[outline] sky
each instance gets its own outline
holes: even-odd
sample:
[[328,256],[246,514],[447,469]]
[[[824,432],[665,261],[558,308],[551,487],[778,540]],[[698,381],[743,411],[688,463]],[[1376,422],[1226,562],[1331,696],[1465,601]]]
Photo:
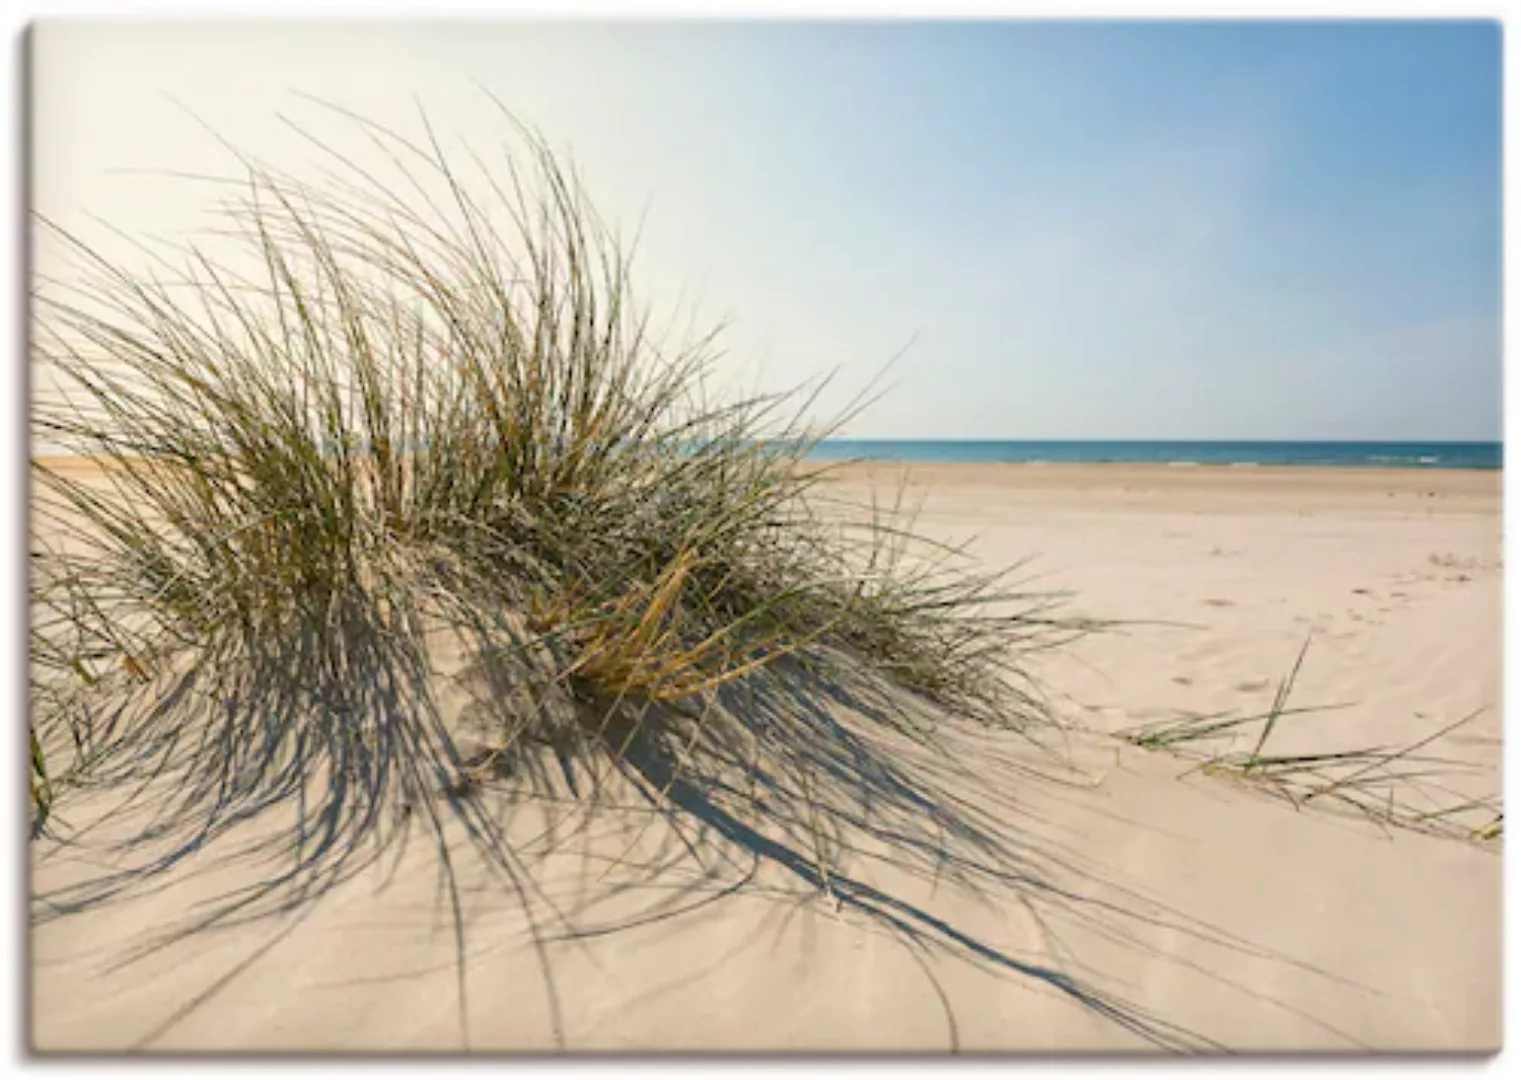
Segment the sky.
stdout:
[[1498,440],[1501,428],[1501,32],[1498,23],[828,23],[222,22],[41,23],[32,30],[33,207],[53,220],[83,228],[92,214],[133,234],[176,235],[204,224],[204,190],[163,173],[227,171],[227,151],[204,130],[299,172],[308,151],[278,120],[311,115],[302,93],[340,103],[388,126],[417,134],[419,102],[440,132],[476,147],[500,143],[504,129],[485,88],[571,159],[603,216],[639,238],[634,288],[656,313],[699,326],[724,321],[722,376],[737,388],[785,389],[838,373],[819,403],[820,419],[841,408],[891,361],[886,394],[841,433],[858,438]]

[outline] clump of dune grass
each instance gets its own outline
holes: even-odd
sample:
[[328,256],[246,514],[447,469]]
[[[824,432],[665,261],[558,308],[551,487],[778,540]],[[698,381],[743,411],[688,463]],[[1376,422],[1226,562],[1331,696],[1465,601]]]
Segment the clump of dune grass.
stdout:
[[[387,170],[368,173],[312,135],[327,170],[297,177],[239,155],[238,175],[214,181],[220,224],[208,244],[137,245],[135,261],[109,258],[77,234],[41,222],[70,269],[37,283],[33,348],[42,384],[32,409],[32,438],[99,466],[92,474],[55,457],[33,456],[32,561],[35,804],[41,821],[56,787],[161,791],[152,830],[180,829],[180,853],[280,802],[300,807],[299,823],[272,843],[314,876],[403,811],[442,827],[439,795],[529,774],[550,754],[592,799],[601,777],[631,777],[654,801],[725,763],[797,807],[825,881],[830,870],[828,790],[892,762],[837,762],[819,740],[818,706],[903,695],[925,707],[861,711],[893,735],[932,745],[938,715],[1032,735],[1046,718],[1023,658],[1083,630],[1043,597],[914,534],[911,521],[887,508],[845,503],[807,453],[832,427],[809,424],[810,396],[725,397],[714,389],[715,336],[666,341],[630,290],[630,253],[539,136],[505,119],[514,143],[504,156],[450,151],[426,120],[416,141],[343,114]],[[441,703],[448,685],[475,687],[467,725]],[[488,846],[506,841],[463,800],[469,831]],[[917,829],[944,830],[938,810],[918,809]]]
[[[1291,715],[1324,712],[1328,707],[1288,708],[1288,700],[1311,643],[1308,636],[1287,676],[1280,681],[1268,711],[1257,714],[1226,713],[1192,716],[1120,731],[1118,737],[1143,749],[1163,750],[1191,758],[1195,763],[1188,771],[1244,781],[1287,801],[1296,808],[1328,806],[1355,814],[1379,824],[1487,844],[1502,839],[1504,821],[1497,796],[1474,798],[1451,789],[1451,777],[1474,770],[1472,763],[1430,753],[1428,749],[1478,717],[1479,711],[1465,716],[1408,745],[1293,754],[1271,754],[1266,746],[1277,725]],[[1244,736],[1250,747],[1243,751],[1235,747]]]

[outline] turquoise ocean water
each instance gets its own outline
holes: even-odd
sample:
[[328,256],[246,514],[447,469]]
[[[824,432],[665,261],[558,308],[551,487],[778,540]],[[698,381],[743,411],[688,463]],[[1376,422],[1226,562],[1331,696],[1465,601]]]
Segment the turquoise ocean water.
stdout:
[[1024,441],[868,440],[837,439],[824,441],[811,455],[818,460],[866,460],[929,463],[1024,463],[1028,464],[1109,463],[1184,465],[1297,466],[1380,468],[1501,469],[1503,454],[1501,442],[1452,443],[1124,441]]

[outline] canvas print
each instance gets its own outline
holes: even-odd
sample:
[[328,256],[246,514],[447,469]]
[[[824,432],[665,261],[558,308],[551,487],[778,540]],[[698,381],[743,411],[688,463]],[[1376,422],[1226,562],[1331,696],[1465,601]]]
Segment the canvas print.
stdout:
[[29,806],[27,1025],[32,1053],[896,1053],[1117,1054],[1496,1052],[1501,1036],[1501,32],[1498,22],[506,21],[44,21],[29,28]]

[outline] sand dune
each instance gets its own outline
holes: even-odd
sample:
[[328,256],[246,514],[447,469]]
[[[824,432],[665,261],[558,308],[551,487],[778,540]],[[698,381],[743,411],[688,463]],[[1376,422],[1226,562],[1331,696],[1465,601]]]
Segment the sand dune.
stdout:
[[[737,820],[699,790],[671,790],[705,834],[674,837],[664,820],[632,807],[546,825],[571,806],[520,806],[505,820],[522,858],[515,884],[463,854],[454,869],[458,919],[426,833],[299,908],[177,937],[144,956],[135,952],[235,890],[268,880],[275,864],[242,856],[232,835],[111,901],[60,914],[46,898],[103,873],[95,851],[131,824],[102,793],[61,809],[69,825],[104,822],[80,847],[34,844],[31,1033],[38,1050],[1091,1050],[1167,1049],[1492,1051],[1500,1045],[1500,854],[1491,847],[1396,829],[1314,807],[1297,810],[1248,782],[1194,772],[1176,755],[1120,743],[1113,732],[1184,715],[1263,710],[1310,634],[1294,702],[1345,707],[1284,718],[1272,740],[1282,754],[1407,744],[1480,709],[1440,750],[1473,768],[1448,780],[1458,794],[1489,795],[1499,789],[1501,564],[1498,474],[1110,467],[929,466],[913,470],[925,498],[923,527],[997,564],[1032,555],[1039,586],[1071,591],[1084,613],[1126,624],[1041,659],[1036,670],[1071,729],[1045,751],[1016,737],[960,732],[948,760],[905,745],[894,758],[979,830],[935,853],[900,846],[868,816],[842,837],[860,848],[847,874],[821,882],[788,829]],[[846,484],[890,477],[894,469],[855,469]]]

